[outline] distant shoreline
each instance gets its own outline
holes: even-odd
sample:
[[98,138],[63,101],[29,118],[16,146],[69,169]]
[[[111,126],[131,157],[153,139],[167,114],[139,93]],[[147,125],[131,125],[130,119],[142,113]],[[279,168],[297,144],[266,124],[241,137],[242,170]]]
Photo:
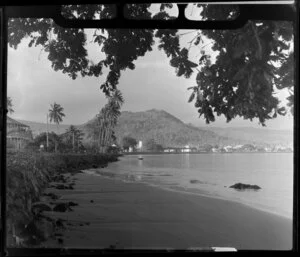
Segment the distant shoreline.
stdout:
[[243,154],[253,154],[257,153],[264,154],[284,153],[289,154],[295,152],[128,152],[130,153],[125,152],[127,153],[122,153],[122,155],[162,155],[179,154],[236,154],[234,153]]

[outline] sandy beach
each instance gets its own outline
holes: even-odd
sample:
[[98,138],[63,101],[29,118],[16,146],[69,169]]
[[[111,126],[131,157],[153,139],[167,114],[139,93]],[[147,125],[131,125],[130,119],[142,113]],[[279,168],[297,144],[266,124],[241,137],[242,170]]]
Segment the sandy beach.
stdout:
[[276,215],[258,210],[239,203],[197,195],[192,195],[179,192],[174,192],[136,182],[125,182],[109,178],[81,173],[72,176],[75,181],[74,190],[60,190],[53,188],[47,189],[47,193],[53,193],[61,197],[56,202],[72,201],[79,205],[72,207],[72,211],[62,212],[44,212],[48,217],[64,219],[65,229],[61,230],[62,238],[59,243],[57,239],[50,239],[42,244],[46,247],[87,248],[146,249],[183,249],[199,247],[234,247],[238,249],[249,250],[255,249],[264,250],[292,250],[292,220]]

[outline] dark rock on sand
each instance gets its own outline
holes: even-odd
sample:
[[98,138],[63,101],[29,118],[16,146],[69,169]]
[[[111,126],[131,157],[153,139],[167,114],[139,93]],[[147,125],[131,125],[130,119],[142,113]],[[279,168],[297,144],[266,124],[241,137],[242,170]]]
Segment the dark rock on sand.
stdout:
[[56,195],[52,193],[45,193],[42,195],[50,197],[52,200],[57,200],[59,197]]
[[70,207],[68,203],[58,203],[53,209],[53,211],[58,212],[62,212],[71,211],[72,209]]
[[198,180],[194,179],[189,181],[191,182],[189,183],[196,184],[202,184],[204,183]]
[[55,222],[55,226],[59,228],[64,228],[65,227],[63,223],[63,220],[61,219],[57,219]]
[[52,209],[52,207],[46,203],[42,202],[35,202],[34,204],[33,202],[31,209],[32,213],[37,214],[42,212],[43,211],[51,211]]
[[68,205],[71,206],[78,206],[78,204],[73,202],[68,202]]
[[60,184],[61,185],[56,185],[55,188],[61,190],[68,189],[72,189],[70,190],[74,189],[72,185],[68,185]]
[[244,190],[249,189],[258,190],[262,188],[256,185],[254,185],[239,183],[237,183],[229,187],[232,188],[239,190]]

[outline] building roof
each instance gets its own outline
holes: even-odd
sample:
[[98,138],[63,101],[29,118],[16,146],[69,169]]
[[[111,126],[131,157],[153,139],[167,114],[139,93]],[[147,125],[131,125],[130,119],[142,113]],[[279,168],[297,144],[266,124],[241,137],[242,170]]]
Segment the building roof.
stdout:
[[29,126],[15,120],[7,116],[7,124],[15,124],[19,126],[25,127],[29,127]]

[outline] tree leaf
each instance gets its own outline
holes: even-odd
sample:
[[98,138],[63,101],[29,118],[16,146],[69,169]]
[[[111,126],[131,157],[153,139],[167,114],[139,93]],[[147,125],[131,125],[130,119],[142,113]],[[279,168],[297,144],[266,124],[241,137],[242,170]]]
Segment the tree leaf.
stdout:
[[245,68],[240,68],[242,69],[239,69],[237,73],[236,73],[232,79],[233,81],[237,81],[243,79],[245,76],[246,75]]
[[195,96],[195,92],[193,92],[190,96],[188,100],[188,103],[192,102],[194,100]]

